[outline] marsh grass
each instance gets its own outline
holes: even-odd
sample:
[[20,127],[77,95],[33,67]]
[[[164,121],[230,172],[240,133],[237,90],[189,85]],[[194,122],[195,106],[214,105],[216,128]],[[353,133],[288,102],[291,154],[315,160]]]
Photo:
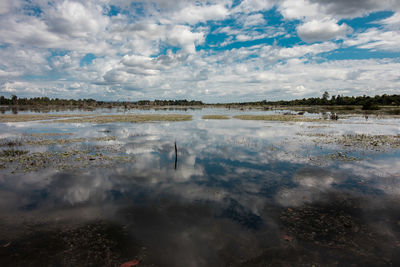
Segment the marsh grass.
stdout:
[[114,136],[102,136],[104,137],[98,137],[88,139],[91,141],[115,141],[116,139],[116,137]]
[[317,118],[311,118],[300,115],[238,115],[233,117],[233,118],[243,120],[253,120],[274,121],[295,122],[320,122],[324,120]]
[[162,114],[141,114],[137,115],[131,114],[133,115],[99,115],[87,117],[74,118],[58,120],[49,121],[45,121],[42,123],[102,123],[125,122],[136,123],[149,122],[157,122],[168,121],[172,122],[179,121],[188,121],[192,119],[192,115],[170,114],[160,115]]
[[82,117],[91,116],[89,115],[81,114],[77,115],[67,114],[3,114],[1,115],[0,116],[0,123],[11,122],[22,122],[35,121],[50,120],[66,118],[78,117]]
[[0,142],[0,146],[9,146],[7,147],[21,146],[23,145],[23,141],[20,139],[1,139]]
[[87,140],[84,138],[73,138],[71,139],[51,139],[33,140],[28,140],[24,143],[27,145],[55,145],[59,144],[60,145],[74,143],[83,142]]
[[348,134],[336,136],[331,134],[319,133],[297,133],[297,135],[306,136],[314,138],[314,142],[318,144],[337,144],[346,147],[357,149],[361,149],[381,151],[388,148],[395,149],[400,149],[400,135],[379,135],[357,134]]
[[0,153],[0,157],[18,157],[24,155],[28,153],[28,151],[22,150],[8,149],[6,150],[2,150]]
[[93,141],[97,142],[102,141],[113,141],[117,140],[115,136],[101,136],[103,137],[83,138],[74,138],[66,139],[62,138],[54,139],[33,139],[29,140],[21,141],[21,145],[28,145],[35,146],[33,145],[45,146],[58,145],[62,145],[74,143],[81,143],[89,141]]
[[26,136],[38,137],[47,136],[66,136],[75,135],[72,133],[53,133],[49,132],[51,133],[38,133],[30,134],[26,134]]
[[48,151],[44,152],[40,152],[28,153],[28,151],[10,150],[2,151],[0,154],[0,168],[8,168],[14,172],[18,171],[27,172],[37,171],[41,169],[52,168],[60,170],[71,169],[78,169],[90,167],[94,167],[107,168],[118,164],[130,162],[135,159],[131,156],[122,156],[118,154],[105,154],[101,151],[95,153],[91,150],[74,150],[58,152],[52,152]]
[[215,120],[226,120],[230,119],[230,117],[226,115],[205,115],[201,117],[203,118],[201,119],[206,119],[206,120],[210,119]]

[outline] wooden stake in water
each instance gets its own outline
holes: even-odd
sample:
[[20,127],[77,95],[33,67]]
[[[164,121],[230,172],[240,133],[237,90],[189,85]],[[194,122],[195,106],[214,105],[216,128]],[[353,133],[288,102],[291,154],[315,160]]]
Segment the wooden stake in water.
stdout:
[[176,171],[177,167],[177,148],[176,141],[174,142],[175,154],[175,163],[174,168]]

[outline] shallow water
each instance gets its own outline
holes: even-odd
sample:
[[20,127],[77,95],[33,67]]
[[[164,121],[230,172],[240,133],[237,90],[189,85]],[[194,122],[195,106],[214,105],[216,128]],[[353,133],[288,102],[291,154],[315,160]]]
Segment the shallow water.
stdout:
[[[89,124],[85,123],[63,123],[43,124],[39,122],[1,123],[0,137],[4,139],[21,138],[31,134],[50,133],[71,133],[61,138],[82,138],[86,141],[48,145],[23,145],[19,148],[35,152],[81,150],[93,155],[99,151],[105,155],[132,156],[132,161],[105,164],[98,158],[93,158],[83,167],[77,163],[71,168],[64,169],[52,164],[34,171],[16,169],[6,166],[0,172],[0,266],[40,265],[45,266],[116,266],[136,258],[141,266],[344,266],[352,264],[374,266],[396,265],[400,263],[400,149],[390,147],[353,147],[314,139],[314,134],[329,134],[335,136],[346,134],[395,135],[400,133],[399,119],[387,119],[356,117],[325,123],[303,122],[278,122],[230,120],[202,120],[202,114],[267,114],[261,111],[244,111],[220,109],[167,111],[193,115],[193,121],[177,122]],[[97,142],[95,138],[113,136],[113,140]],[[45,139],[57,139],[61,136],[46,136]],[[151,110],[139,113],[165,113]],[[316,117],[321,114],[307,114]],[[267,111],[272,113],[285,111]],[[174,146],[176,141],[177,155]]]

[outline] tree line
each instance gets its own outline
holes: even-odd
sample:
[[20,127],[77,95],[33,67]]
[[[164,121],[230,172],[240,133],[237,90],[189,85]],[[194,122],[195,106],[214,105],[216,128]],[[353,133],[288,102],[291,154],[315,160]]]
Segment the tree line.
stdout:
[[229,104],[250,105],[274,105],[293,106],[304,105],[308,106],[319,105],[352,105],[367,106],[371,107],[379,105],[393,105],[400,106],[400,95],[389,95],[385,94],[381,95],[369,96],[364,95],[362,96],[353,96],[333,95],[330,97],[328,92],[324,92],[323,97],[317,97],[305,98],[301,99],[289,100],[269,101],[265,100],[253,102],[231,103]]
[[205,104],[201,101],[197,101],[193,100],[189,101],[185,99],[183,100],[153,100],[127,101],[97,101],[93,99],[64,99],[43,97],[25,98],[19,98],[15,95],[13,95],[9,98],[0,95],[0,105],[21,105],[44,106],[86,106],[90,107],[110,105],[113,106],[124,106],[129,105],[150,106],[189,106],[202,105]]
[[[15,95],[13,95],[9,98],[0,95],[0,105],[21,105],[44,106],[48,105],[61,106],[88,106],[92,107],[109,105],[114,106],[125,106],[129,105],[146,106],[193,106],[206,105],[201,101],[189,100],[156,100],[122,101],[99,101],[92,99],[64,99],[43,97],[25,98],[19,98]],[[359,105],[367,108],[368,109],[380,105],[400,105],[400,95],[387,95],[387,94],[372,96],[353,96],[333,95],[330,97],[328,92],[326,92],[320,97],[315,97],[291,100],[268,101],[266,100],[251,102],[227,103],[222,105],[257,105],[261,106],[268,105],[279,105],[288,106],[305,105],[309,106],[316,105]]]

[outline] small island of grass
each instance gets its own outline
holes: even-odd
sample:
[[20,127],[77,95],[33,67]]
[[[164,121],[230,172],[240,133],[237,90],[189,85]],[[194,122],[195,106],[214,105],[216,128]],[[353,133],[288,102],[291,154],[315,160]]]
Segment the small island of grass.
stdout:
[[210,119],[215,120],[226,120],[230,119],[230,117],[226,115],[206,115],[202,116],[203,119],[208,120]]

